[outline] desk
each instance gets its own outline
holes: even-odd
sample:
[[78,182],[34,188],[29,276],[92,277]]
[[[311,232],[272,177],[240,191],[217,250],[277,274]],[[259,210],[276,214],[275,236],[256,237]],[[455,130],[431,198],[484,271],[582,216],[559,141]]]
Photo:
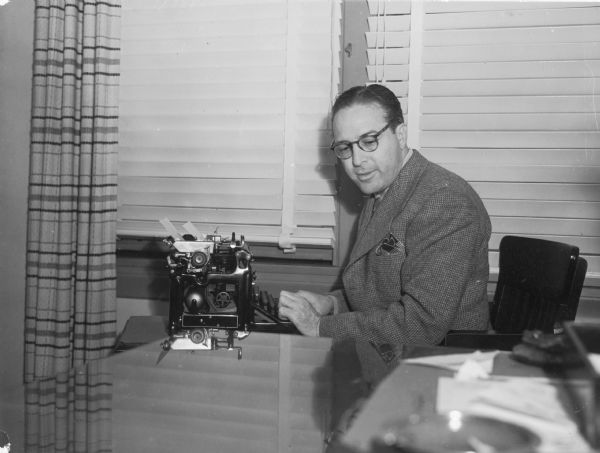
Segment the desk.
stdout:
[[335,417],[349,401],[351,383],[338,385],[342,392],[337,391],[332,381],[354,374],[340,371],[340,362],[334,359],[330,339],[254,332],[238,343],[243,349],[242,359],[233,351],[171,351],[157,364],[161,349],[158,341],[90,363],[67,374],[47,379],[19,388],[0,388],[0,428],[10,436],[13,452],[36,451],[128,452],[322,452]]
[[[333,345],[329,339],[255,332],[238,343],[243,349],[242,360],[232,351],[171,351],[158,363],[160,340],[88,364],[69,373],[17,388],[0,388],[0,428],[11,437],[13,452],[31,451],[134,452],[282,452],[334,452],[340,446],[335,442],[328,447],[325,442],[347,408],[386,378],[388,384],[389,371],[400,377],[394,393],[395,408],[410,413],[417,404],[422,412],[434,411],[436,378],[449,372],[402,364],[403,357],[458,352],[452,349],[439,347],[404,348],[386,365],[368,345],[350,343]],[[539,376],[543,374],[540,369],[512,362],[505,353],[498,359],[496,371],[504,375]]]

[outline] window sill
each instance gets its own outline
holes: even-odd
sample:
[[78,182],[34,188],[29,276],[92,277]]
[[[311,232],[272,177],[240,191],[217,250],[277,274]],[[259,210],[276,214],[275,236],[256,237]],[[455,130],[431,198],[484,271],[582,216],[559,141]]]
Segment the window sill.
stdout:
[[[261,259],[280,259],[295,262],[299,261],[304,262],[310,261],[333,264],[334,251],[331,247],[317,246],[298,245],[293,253],[285,251],[274,244],[262,243],[248,243],[252,255],[256,258]],[[163,242],[163,238],[152,237],[117,236],[117,253],[138,253],[149,257],[154,256],[166,256],[169,250],[168,245]]]

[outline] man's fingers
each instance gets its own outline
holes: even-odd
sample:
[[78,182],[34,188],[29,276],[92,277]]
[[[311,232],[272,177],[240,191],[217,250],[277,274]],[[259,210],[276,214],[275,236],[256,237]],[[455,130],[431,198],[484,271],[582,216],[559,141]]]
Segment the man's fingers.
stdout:
[[291,301],[295,301],[303,299],[303,298],[296,293],[289,292],[285,291],[281,291],[279,301],[282,302],[288,303]]
[[294,321],[294,316],[292,316],[292,310],[287,307],[280,304],[278,312],[279,312],[279,317],[283,319],[286,318],[291,320]]

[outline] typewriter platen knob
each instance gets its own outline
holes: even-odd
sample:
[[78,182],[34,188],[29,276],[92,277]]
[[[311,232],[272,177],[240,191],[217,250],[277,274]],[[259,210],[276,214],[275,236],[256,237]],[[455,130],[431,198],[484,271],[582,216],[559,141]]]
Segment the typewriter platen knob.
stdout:
[[208,261],[208,257],[204,252],[198,251],[191,256],[191,262],[192,266],[197,267],[201,267],[205,265]]
[[207,331],[204,329],[198,329],[193,331],[190,335],[190,339],[193,343],[198,344],[200,344],[204,342],[207,338]]

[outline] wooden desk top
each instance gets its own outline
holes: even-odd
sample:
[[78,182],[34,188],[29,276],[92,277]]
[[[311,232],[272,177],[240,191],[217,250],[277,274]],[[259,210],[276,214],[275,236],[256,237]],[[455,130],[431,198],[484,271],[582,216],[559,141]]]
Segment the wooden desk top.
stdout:
[[243,349],[242,359],[238,360],[236,351],[171,351],[157,364],[161,348],[157,342],[116,354],[109,358],[92,362],[68,374],[37,382],[19,389],[0,389],[0,428],[10,436],[13,451],[45,451],[128,452],[316,452],[325,450],[325,439],[329,435],[335,401],[332,344],[329,339],[253,332],[239,343]]

